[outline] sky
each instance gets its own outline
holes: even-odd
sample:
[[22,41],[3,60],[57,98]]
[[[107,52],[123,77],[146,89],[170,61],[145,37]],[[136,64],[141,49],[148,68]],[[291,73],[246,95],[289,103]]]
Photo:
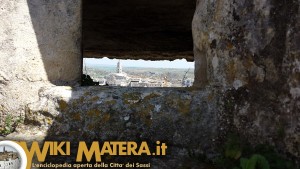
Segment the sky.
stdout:
[[[179,59],[172,61],[165,61],[167,60],[161,61],[155,61],[135,60],[122,60],[123,59],[120,60],[123,67],[138,67],[157,68],[194,68],[194,62],[188,62],[184,59],[179,60]],[[106,57],[102,58],[84,58],[84,64],[89,65],[109,65],[116,66],[118,61],[118,59],[109,59]]]

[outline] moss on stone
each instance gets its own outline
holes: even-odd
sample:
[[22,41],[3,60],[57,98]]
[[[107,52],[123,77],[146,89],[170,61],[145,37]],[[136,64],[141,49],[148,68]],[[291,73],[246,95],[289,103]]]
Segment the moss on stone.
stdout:
[[138,117],[148,126],[150,126],[152,124],[151,113],[154,110],[155,106],[151,104],[144,104],[142,108],[142,112],[141,110],[138,114]]
[[122,95],[123,101],[125,104],[131,104],[136,102],[140,100],[141,98],[141,93],[135,92],[131,93],[125,93]]
[[159,97],[162,96],[156,93],[152,93],[144,97],[144,100],[149,100],[153,98]]
[[86,127],[89,128],[87,129],[91,131],[95,129],[95,125],[94,124],[90,124]]
[[171,95],[166,96],[165,103],[165,105],[172,107],[176,107],[177,106],[177,102],[179,99],[178,100],[179,96],[174,94],[169,94]]
[[80,98],[76,100],[73,102],[72,101],[72,105],[73,107],[78,106],[83,104],[85,99],[83,98],[85,97],[80,97]]
[[63,100],[59,100],[58,104],[59,102],[59,107],[61,111],[65,111],[66,110],[68,106],[67,102],[66,102]]
[[71,116],[74,121],[81,121],[81,117],[80,113],[75,112],[77,113],[72,113],[72,116]]
[[96,101],[100,99],[98,98],[100,97],[96,96],[92,98],[91,97],[90,101],[95,102]]
[[88,111],[87,114],[89,117],[93,117],[93,116],[97,117],[101,114],[100,110],[94,109],[92,109]]
[[124,93],[122,96],[123,98],[128,99],[135,100],[140,99],[140,97],[141,93],[135,92],[131,93]]
[[185,115],[189,114],[190,110],[190,108],[191,100],[179,100],[178,105],[178,110],[181,114]]
[[108,100],[110,101],[106,101],[105,104],[106,105],[112,106],[113,105],[117,103],[117,101],[115,100]]
[[110,120],[110,116],[111,117],[109,113],[105,113],[102,118],[102,122],[106,123],[107,122]]

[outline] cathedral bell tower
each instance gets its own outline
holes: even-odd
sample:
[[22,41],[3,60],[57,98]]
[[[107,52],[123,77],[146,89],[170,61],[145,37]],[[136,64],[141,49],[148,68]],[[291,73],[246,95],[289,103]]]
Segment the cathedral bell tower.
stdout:
[[117,64],[117,73],[122,73],[122,66],[120,60],[119,60]]

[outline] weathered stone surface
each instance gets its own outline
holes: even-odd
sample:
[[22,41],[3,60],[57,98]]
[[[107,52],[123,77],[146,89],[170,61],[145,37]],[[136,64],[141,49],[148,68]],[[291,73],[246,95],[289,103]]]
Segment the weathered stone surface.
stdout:
[[[231,122],[232,130],[236,130],[250,140],[252,144],[263,143],[267,143],[275,146],[280,150],[286,152],[299,159],[300,155],[299,125],[300,113],[300,99],[299,95],[300,79],[299,63],[300,53],[300,47],[299,43],[300,35],[300,12],[299,8],[300,2],[296,0],[289,0],[285,1],[271,0],[260,1],[252,0],[231,1],[219,0],[214,1],[204,0],[199,0],[197,6],[192,26],[195,50],[195,60],[201,62],[207,62],[207,70],[200,69],[195,71],[196,79],[196,85],[202,86],[208,83],[223,90],[224,96],[223,100],[224,108],[222,119]],[[199,76],[207,74],[207,78]]]
[[[163,166],[170,166],[177,167],[181,165],[199,165],[197,160],[186,164],[184,159],[193,161],[193,157],[204,153],[211,158],[216,155],[215,148],[215,141],[219,138],[218,119],[217,101],[218,95],[213,90],[207,91],[198,91],[193,89],[145,88],[79,87],[74,88],[66,87],[47,87],[39,90],[40,101],[27,105],[25,121],[26,125],[33,125],[48,133],[44,140],[69,140],[73,143],[83,140],[88,142],[94,140],[103,141],[107,140],[134,141],[143,141],[147,140],[150,145],[159,140],[168,144],[168,155],[164,158],[144,157],[140,159],[138,158],[132,159],[151,162],[152,168]],[[127,158],[114,157],[114,160],[119,162]],[[18,134],[9,136],[17,139]],[[67,158],[61,161],[71,160]]]
[[0,126],[2,126],[7,115],[16,116],[24,116],[25,105],[32,102],[36,102],[39,98],[38,91],[42,86],[47,86],[52,84],[64,84],[77,82],[81,75],[81,51],[80,42],[81,36],[80,32],[81,28],[81,9],[81,5],[80,1],[67,1],[25,0],[15,0],[11,1],[1,1],[0,4],[0,63]]
[[23,2],[24,6],[29,9],[30,19],[32,24],[31,29],[33,28],[35,37],[38,44],[39,53],[38,57],[42,59],[44,68],[47,74],[47,80],[48,80],[57,85],[65,84],[65,82],[72,82],[80,80],[81,74],[81,1],[64,0],[64,1],[57,0],[53,1],[42,0],[27,0],[27,2]]
[[193,45],[191,27],[191,23],[195,9],[195,0],[125,0],[83,0],[83,35],[84,57],[107,57],[123,59],[167,60],[172,60],[185,58],[190,61],[194,60],[192,51]]
[[[161,88],[155,89],[137,88],[81,87],[77,88],[57,87],[53,87],[40,90],[40,101],[27,106],[25,123],[35,125],[48,130],[46,140],[69,140],[73,142],[83,140],[87,141],[97,140],[101,141],[110,140],[122,140],[141,141],[146,140],[150,143],[154,143],[158,140],[163,141],[169,145],[167,160],[185,158],[190,158],[189,153],[196,155],[205,153],[210,157],[215,156],[215,149],[214,145],[219,136],[217,111],[216,106],[218,95],[212,91],[199,91],[191,89],[167,89]],[[173,162],[170,164],[177,164]]]

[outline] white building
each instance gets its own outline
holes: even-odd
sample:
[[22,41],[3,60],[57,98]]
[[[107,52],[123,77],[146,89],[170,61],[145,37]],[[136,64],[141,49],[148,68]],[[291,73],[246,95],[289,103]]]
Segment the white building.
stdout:
[[106,79],[104,78],[92,78],[96,81],[99,82],[99,85],[102,86],[106,85]]
[[130,78],[126,75],[128,74],[122,73],[112,73],[110,74],[105,77],[106,79],[106,83],[110,86],[128,86],[130,81],[129,80]]
[[154,80],[144,79],[144,80],[140,78],[132,78],[130,83],[129,86],[132,87],[163,87],[165,86],[165,82],[164,81],[160,81]]
[[127,75],[127,74],[122,71],[122,66],[120,62],[120,60],[117,65],[117,73],[112,73],[108,75],[105,77],[106,81],[106,83],[110,86],[128,86],[130,82],[130,78]]
[[134,78],[130,78],[125,72],[123,72],[121,63],[120,60],[117,64],[117,70],[116,68],[117,73],[112,73],[108,75],[105,77],[107,85],[112,86],[121,86],[138,87],[165,87],[166,85],[167,84],[163,81],[150,79]]
[[140,87],[140,85],[139,85],[141,82],[141,78],[131,78],[130,82],[129,87]]

